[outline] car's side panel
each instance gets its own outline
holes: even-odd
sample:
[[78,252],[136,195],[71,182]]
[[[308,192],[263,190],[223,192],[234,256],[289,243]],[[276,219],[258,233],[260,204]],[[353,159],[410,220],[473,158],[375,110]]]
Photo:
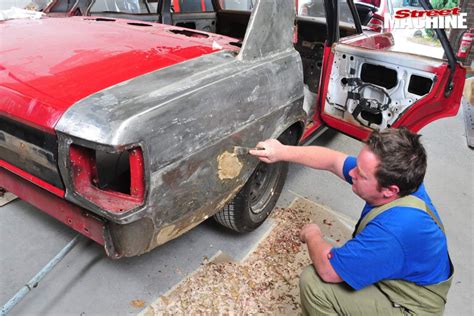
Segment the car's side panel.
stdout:
[[[57,130],[60,137],[60,161],[68,161],[68,143],[73,142],[85,146],[107,147],[111,151],[129,146],[131,144],[144,144],[146,164],[152,173],[166,167],[195,153],[248,126],[261,118],[289,105],[302,97],[301,74],[301,62],[296,52],[286,52],[265,62],[251,63],[237,61],[231,53],[220,53],[206,56],[143,76],[100,92],[79,102],[68,110],[57,125]],[[60,165],[63,174],[68,174],[70,169],[65,166]],[[252,146],[237,140],[234,145]],[[278,129],[278,125],[271,124],[265,128]],[[70,179],[65,178],[67,188],[71,186]]]
[[[255,119],[253,123],[188,157],[152,174],[152,186],[154,190],[150,196],[156,197],[151,203],[149,210],[154,213],[130,224],[130,228],[153,220],[154,235],[136,234],[132,241],[150,238],[146,249],[137,248],[121,240],[121,248],[116,250],[126,256],[136,255],[138,251],[148,251],[159,245],[179,236],[221,210],[238,192],[253,172],[258,160],[247,155],[239,156],[234,153],[233,145],[239,145],[254,146],[259,140],[269,138],[277,138],[293,122],[301,121],[304,115],[301,111],[302,99],[298,99],[286,106],[279,109],[267,116]],[[117,233],[129,229],[128,225],[114,225],[111,229],[111,233],[115,238]],[[268,126],[280,126],[276,131]]]
[[[275,137],[296,122],[303,120],[305,115],[302,109],[302,82],[301,59],[296,51],[290,50],[256,62],[240,62],[231,52],[223,52],[205,56],[151,73],[97,93],[79,102],[67,111],[56,126],[60,141],[60,168],[66,184],[66,198],[117,223],[126,224],[147,216],[146,222],[152,220],[155,237],[144,234],[143,238],[149,238],[148,250],[184,232],[214,213],[234,196],[250,176],[257,163],[256,159],[233,156],[233,146],[253,146],[260,140],[267,137]],[[86,147],[107,149],[112,151],[138,144],[143,147],[146,168],[147,198],[143,207],[122,214],[112,213],[102,210],[73,191],[72,170],[69,159],[69,147],[72,142]],[[220,171],[226,163],[221,159],[227,159],[239,169],[235,175],[229,178]],[[134,255],[145,250],[128,247],[125,255]],[[168,228],[163,232],[161,226]]]

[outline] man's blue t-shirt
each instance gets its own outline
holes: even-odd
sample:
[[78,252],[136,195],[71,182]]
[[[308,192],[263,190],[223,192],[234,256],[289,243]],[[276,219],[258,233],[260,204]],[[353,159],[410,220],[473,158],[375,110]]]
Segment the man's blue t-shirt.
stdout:
[[[439,283],[449,278],[450,272],[450,266],[445,235],[430,216],[424,211],[409,207],[399,207],[389,209],[369,222],[362,232],[341,247],[332,249],[331,264],[340,277],[354,289],[358,290],[382,280],[389,279],[401,279],[413,282],[419,285],[429,285]],[[417,191],[412,194],[424,201],[439,219],[437,212],[422,184]],[[345,179],[352,184],[352,179],[349,175],[349,171],[356,167],[356,157],[348,157],[344,163],[343,172]],[[361,219],[374,207],[366,203],[361,215]]]

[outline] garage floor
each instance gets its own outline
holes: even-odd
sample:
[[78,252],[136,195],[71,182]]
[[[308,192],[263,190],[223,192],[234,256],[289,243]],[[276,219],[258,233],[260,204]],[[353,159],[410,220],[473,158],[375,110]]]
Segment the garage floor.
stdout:
[[[13,309],[10,315],[117,315],[136,314],[143,309],[131,303],[136,299],[149,304],[199,267],[203,261],[211,257],[221,250],[238,260],[246,256],[272,227],[272,222],[268,221],[255,232],[244,235],[231,233],[208,221],[181,237],[143,256],[115,261],[108,259],[98,245],[83,239],[61,263],[17,306]],[[425,183],[446,227],[451,255],[456,271],[446,310],[446,315],[474,315],[472,297],[474,292],[472,267],[474,247],[473,241],[474,181],[474,152],[467,147],[462,116],[461,112],[457,117],[446,119],[433,123],[421,131],[428,154],[428,172]],[[2,305],[25,283],[47,263],[75,234],[66,227],[18,199],[0,209],[0,301]],[[282,196],[278,203],[280,207],[286,207],[297,197],[305,197],[355,219],[359,216],[363,203],[352,193],[349,185],[342,184],[335,176],[293,165]],[[356,155],[362,144],[343,135],[329,131],[315,143]]]

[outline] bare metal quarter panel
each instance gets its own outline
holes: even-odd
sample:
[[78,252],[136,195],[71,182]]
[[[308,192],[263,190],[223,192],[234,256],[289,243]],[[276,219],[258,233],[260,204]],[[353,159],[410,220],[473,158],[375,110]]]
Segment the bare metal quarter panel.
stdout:
[[[139,254],[180,235],[215,213],[231,200],[251,175],[259,161],[254,157],[233,155],[233,146],[255,146],[258,141],[271,137],[277,137],[292,124],[303,121],[305,116],[302,106],[303,96],[303,76],[301,60],[291,42],[294,14],[293,2],[289,0],[281,1],[261,0],[251,18],[251,23],[240,54],[224,51],[200,57],[141,76],[106,89],[80,101],[67,110],[55,128],[59,136],[59,154],[60,168],[66,187],[66,198],[110,220],[112,235],[116,244],[133,244],[128,255]],[[101,209],[83,198],[73,190],[68,155],[70,143],[112,152],[138,144],[143,147],[147,193],[143,207],[120,214],[111,213]],[[271,23],[272,31],[278,33],[278,26],[282,29],[280,43],[274,35],[269,37],[261,32],[252,33],[252,29],[268,21],[268,14],[276,14],[273,18],[282,24]],[[223,160],[230,156],[233,170],[229,173],[223,172]],[[261,51],[255,48],[256,42],[268,40]]]

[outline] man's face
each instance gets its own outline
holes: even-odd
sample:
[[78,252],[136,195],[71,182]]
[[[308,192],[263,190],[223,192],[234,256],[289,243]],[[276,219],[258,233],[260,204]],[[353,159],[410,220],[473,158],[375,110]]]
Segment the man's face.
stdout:
[[372,205],[378,205],[382,204],[384,197],[382,190],[379,190],[378,182],[375,175],[379,161],[378,157],[365,146],[364,145],[357,158],[357,167],[351,170],[349,174],[352,178],[353,183],[352,188],[353,192],[359,196],[368,203]]

